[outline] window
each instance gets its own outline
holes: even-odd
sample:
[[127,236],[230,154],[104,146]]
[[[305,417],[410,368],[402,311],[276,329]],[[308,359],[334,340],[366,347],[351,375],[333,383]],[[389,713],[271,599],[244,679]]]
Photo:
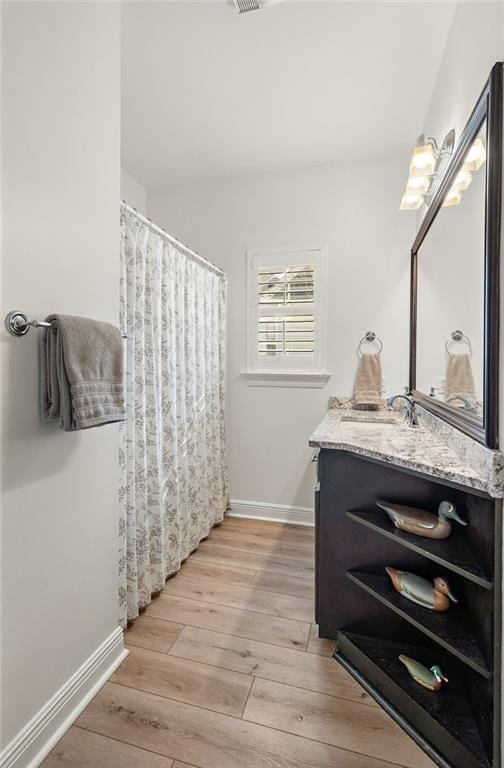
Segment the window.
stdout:
[[325,371],[325,321],[324,308],[325,270],[325,251],[320,248],[297,250],[260,250],[248,251],[248,321],[247,368],[246,377],[249,383],[275,383],[280,384],[321,386],[329,379]]

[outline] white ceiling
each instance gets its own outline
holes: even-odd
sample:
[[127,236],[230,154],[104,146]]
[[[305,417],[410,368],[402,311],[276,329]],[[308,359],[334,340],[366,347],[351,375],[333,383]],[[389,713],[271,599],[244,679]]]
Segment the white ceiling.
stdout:
[[122,113],[123,168],[139,182],[152,189],[228,177],[376,155],[408,154],[423,125],[453,13],[453,3],[314,2],[282,3],[240,16],[225,2],[124,3],[123,8]]

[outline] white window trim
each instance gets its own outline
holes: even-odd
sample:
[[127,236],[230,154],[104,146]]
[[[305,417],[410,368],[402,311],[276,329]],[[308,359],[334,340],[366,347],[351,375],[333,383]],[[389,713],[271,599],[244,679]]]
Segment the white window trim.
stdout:
[[[247,311],[246,334],[246,366],[242,375],[249,386],[302,387],[324,387],[330,377],[326,369],[327,351],[327,248],[313,245],[306,246],[248,249],[246,254],[247,260]],[[257,272],[262,258],[267,256],[271,265],[291,263],[293,254],[303,254],[304,258],[300,262],[309,260],[305,254],[316,252],[315,265],[316,303],[316,334],[318,354],[311,365],[300,366],[295,357],[261,360],[256,353],[257,345],[257,324],[258,316],[257,291]]]
[[246,371],[242,375],[249,386],[264,387],[291,387],[314,388],[323,388],[329,379],[331,374],[327,373],[310,373],[302,371],[280,372],[272,371],[254,372]]

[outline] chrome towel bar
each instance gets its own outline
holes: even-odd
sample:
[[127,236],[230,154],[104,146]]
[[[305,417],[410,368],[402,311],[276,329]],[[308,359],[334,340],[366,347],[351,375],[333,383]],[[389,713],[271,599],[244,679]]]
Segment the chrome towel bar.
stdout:
[[[5,326],[7,330],[12,336],[19,337],[26,335],[31,327],[38,328],[49,328],[54,327],[53,323],[45,321],[35,320],[30,319],[25,313],[15,310],[8,313],[5,318]],[[122,333],[122,338],[127,338],[126,334]]]

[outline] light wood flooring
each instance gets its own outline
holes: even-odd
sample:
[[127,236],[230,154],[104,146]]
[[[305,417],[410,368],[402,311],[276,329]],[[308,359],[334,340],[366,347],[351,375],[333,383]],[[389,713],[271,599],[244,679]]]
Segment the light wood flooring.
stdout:
[[374,702],[332,658],[333,642],[319,639],[313,620],[313,528],[227,518],[186,562],[179,573],[167,581],[165,589],[125,634],[130,654],[43,763],[43,768],[398,768],[432,768],[433,763]]

